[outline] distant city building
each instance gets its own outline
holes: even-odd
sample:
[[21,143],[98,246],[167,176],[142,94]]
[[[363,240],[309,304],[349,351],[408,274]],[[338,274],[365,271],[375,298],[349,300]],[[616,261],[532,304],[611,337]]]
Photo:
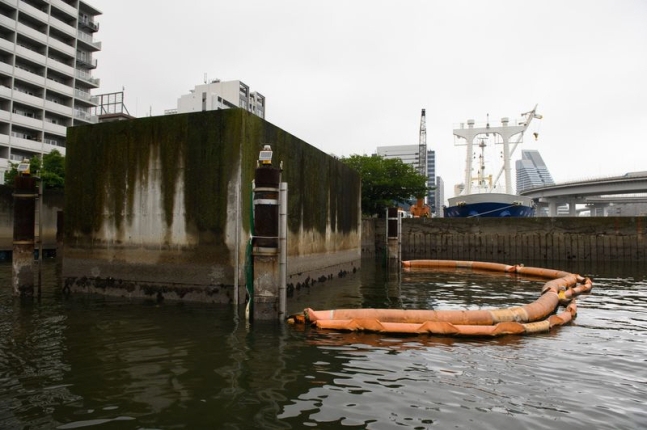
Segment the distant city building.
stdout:
[[443,217],[443,212],[442,207],[444,204],[444,182],[441,176],[437,176],[435,184],[436,188],[434,192],[434,196],[436,204],[436,216]]
[[[420,164],[419,145],[395,145],[393,146],[383,146],[377,147],[377,154],[386,158],[397,158],[401,160],[406,164],[411,165],[416,171],[420,171]],[[435,178],[435,151],[431,150],[427,150],[427,178],[429,186],[435,186],[436,183]],[[438,201],[434,192],[435,191],[430,191],[427,197],[427,203],[431,209],[432,213],[438,213],[436,202]]]
[[[538,150],[522,150],[521,156],[523,157],[515,162],[516,174],[516,185],[517,193],[535,187],[554,185],[555,183]],[[560,216],[565,216],[569,214],[569,210],[568,205],[559,205],[556,212]],[[537,216],[548,216],[548,208],[542,208],[537,211]]]
[[540,154],[537,150],[523,150],[521,154],[522,158],[515,163],[516,171],[516,185],[517,193],[535,187],[550,185],[554,185],[554,181],[549,171]]
[[242,108],[262,118],[265,118],[266,108],[266,101],[264,96],[257,92],[250,92],[249,86],[242,82],[237,80],[233,81],[226,81],[214,80],[208,83],[197,85],[189,94],[183,95],[178,99],[177,105],[177,109],[166,110],[165,114],[185,113],[234,108]]
[[[428,186],[432,188],[436,188],[435,150],[427,150],[427,170]],[[440,201],[436,198],[436,193],[434,189],[428,190],[428,204],[431,210],[431,214],[441,212],[437,209],[442,206],[442,200]],[[440,202],[438,205],[437,202]]]
[[388,159],[397,158],[410,165],[418,171],[419,169],[419,145],[396,145],[392,146],[383,146],[377,147],[377,154]]
[[52,0],[4,1],[0,2],[0,180],[8,168],[10,161],[15,163],[56,149],[65,156],[66,129],[71,126],[94,123],[99,120],[91,113],[98,103],[90,91],[99,87],[99,79],[92,77],[92,70],[98,66],[93,54],[101,50],[101,43],[95,40],[94,35],[100,28],[95,18],[102,13],[86,1]]

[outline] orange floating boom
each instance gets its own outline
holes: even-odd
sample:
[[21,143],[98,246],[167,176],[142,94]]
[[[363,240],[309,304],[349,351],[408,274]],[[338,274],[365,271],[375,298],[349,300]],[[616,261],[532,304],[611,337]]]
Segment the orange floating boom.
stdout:
[[[543,287],[540,297],[535,301],[527,305],[501,309],[481,310],[414,310],[392,309],[344,309],[317,311],[305,308],[303,315],[291,316],[291,322],[313,324],[316,328],[349,331],[363,331],[387,333],[435,334],[459,336],[496,336],[510,334],[524,334],[545,332],[556,326],[560,326],[569,322],[576,316],[577,310],[574,297],[581,294],[590,292],[592,288],[592,280],[567,272],[549,269],[507,265],[498,263],[444,260],[414,260],[402,262],[404,270],[438,268],[450,269],[465,268],[474,270],[497,271],[550,279]],[[554,314],[560,304],[567,305],[566,309],[558,315]]]

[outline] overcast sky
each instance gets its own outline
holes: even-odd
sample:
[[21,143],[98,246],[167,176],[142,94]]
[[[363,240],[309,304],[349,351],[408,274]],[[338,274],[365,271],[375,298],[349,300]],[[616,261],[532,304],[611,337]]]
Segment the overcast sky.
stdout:
[[[378,146],[418,144],[421,108],[426,109],[427,145],[437,153],[436,172],[446,181],[445,197],[451,197],[453,184],[463,181],[465,147],[455,147],[451,129],[470,118],[497,125],[502,117],[518,118],[537,104],[543,120],[534,122],[512,160],[519,159],[521,149],[538,149],[556,182],[647,170],[647,0],[332,0],[322,1],[294,0],[181,0],[88,0],[104,14],[97,18],[101,28],[96,37],[103,45],[95,75],[102,80],[97,94],[125,90],[126,107],[134,116],[162,115],[164,110],[176,107],[177,99],[205,79],[240,80],[267,98],[266,120],[327,153],[343,156],[374,153]],[[536,142],[531,132],[540,132]]]

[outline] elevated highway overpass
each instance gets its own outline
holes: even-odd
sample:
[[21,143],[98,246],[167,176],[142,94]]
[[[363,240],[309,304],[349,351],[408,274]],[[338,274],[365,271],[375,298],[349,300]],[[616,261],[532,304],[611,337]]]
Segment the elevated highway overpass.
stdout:
[[522,191],[520,195],[531,197],[536,202],[538,209],[548,207],[548,216],[557,216],[557,207],[568,204],[569,215],[576,216],[578,212],[577,205],[586,205],[588,210],[595,208],[608,208],[611,204],[626,203],[647,203],[647,171],[640,172],[631,172],[621,176],[582,180],[532,188]]

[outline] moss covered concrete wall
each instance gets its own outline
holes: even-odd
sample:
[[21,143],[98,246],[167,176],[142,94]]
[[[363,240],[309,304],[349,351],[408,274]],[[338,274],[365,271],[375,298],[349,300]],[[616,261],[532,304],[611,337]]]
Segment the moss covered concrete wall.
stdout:
[[63,274],[70,288],[86,288],[116,294],[162,294],[218,301],[232,300],[234,279],[241,275],[245,248],[250,232],[251,187],[259,151],[263,144],[271,144],[274,152],[274,164],[283,161],[283,181],[288,183],[288,264],[292,282],[310,276],[320,276],[336,264],[345,264],[360,258],[360,181],[358,175],[339,161],[258,117],[239,109],[215,111],[155,117],[70,128],[68,132],[66,163],[65,246]]

